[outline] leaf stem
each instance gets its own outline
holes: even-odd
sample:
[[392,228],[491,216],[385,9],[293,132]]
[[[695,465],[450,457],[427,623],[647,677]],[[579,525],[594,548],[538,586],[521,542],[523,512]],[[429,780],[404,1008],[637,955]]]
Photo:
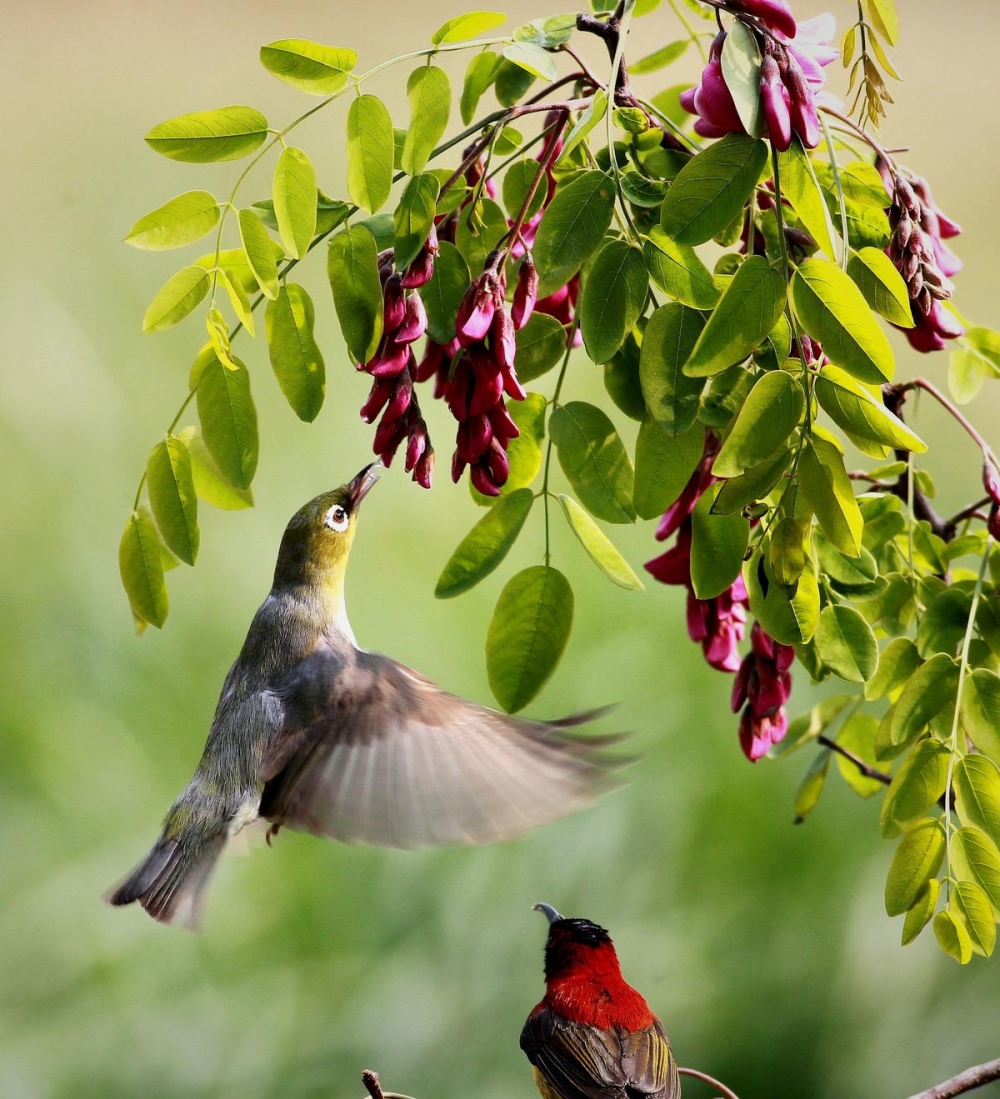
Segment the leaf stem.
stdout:
[[[542,490],[544,505],[544,520],[545,542],[544,563],[548,567],[551,559],[550,544],[549,487],[549,478],[553,445],[551,434],[549,434],[545,459]],[[567,336],[567,344],[551,403],[553,408],[558,407],[558,401],[561,391],[579,322],[575,321]]]
[[841,267],[846,273],[849,257],[849,241],[848,222],[845,198],[834,140],[826,116],[821,114],[820,118],[837,194],[841,222],[842,250],[840,260]]
[[718,1090],[724,1099],[739,1099],[735,1092],[719,1081],[708,1074],[698,1070],[682,1067],[678,1067],[678,1074],[688,1076],[697,1079],[708,1084]]
[[699,53],[703,65],[707,63],[707,55],[701,40],[701,36],[696,32],[688,19],[678,5],[677,0],[669,0],[670,6],[687,33],[690,41],[694,44]]

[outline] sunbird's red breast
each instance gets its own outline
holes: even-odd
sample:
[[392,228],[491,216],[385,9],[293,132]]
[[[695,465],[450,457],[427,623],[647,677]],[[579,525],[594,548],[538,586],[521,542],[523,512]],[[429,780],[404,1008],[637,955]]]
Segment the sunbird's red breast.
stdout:
[[520,1044],[534,1069],[535,1082],[543,1099],[680,1099],[678,1070],[664,1029],[641,994],[624,981],[613,944],[606,930],[586,919],[564,918],[547,903],[535,905],[551,921],[545,951],[546,994],[531,1012],[522,1030]]
[[419,674],[385,656],[358,648],[345,611],[344,576],[361,503],[377,478],[376,463],[339,488],[315,498],[292,517],[282,538],[271,591],[254,617],[241,652],[226,678],[199,767],[166,816],[160,838],[144,861],[107,898],[116,906],[138,901],[156,920],[193,924],[211,872],[228,839],[258,816],[271,823],[270,835],[282,826],[332,838],[396,847],[497,842],[587,805],[604,787],[610,764],[594,750],[608,739],[580,740],[565,731],[584,716],[550,723],[515,719],[444,692]]

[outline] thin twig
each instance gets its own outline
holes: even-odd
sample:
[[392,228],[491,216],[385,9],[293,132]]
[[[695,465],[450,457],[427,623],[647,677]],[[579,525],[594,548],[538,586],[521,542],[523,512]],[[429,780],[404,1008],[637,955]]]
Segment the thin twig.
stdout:
[[924,1091],[912,1095],[908,1099],[949,1099],[982,1086],[993,1081],[1000,1079],[1000,1058],[969,1068],[952,1078]]
[[372,1099],[384,1099],[384,1096],[377,1073],[371,1070],[364,1070],[361,1076],[362,1082]]
[[818,742],[851,762],[863,776],[880,782],[885,785],[889,785],[892,780],[890,775],[875,768],[846,748],[824,735],[818,736]]
[[677,1072],[681,1075],[685,1075],[702,1081],[717,1089],[725,1099],[738,1099],[738,1096],[728,1087],[708,1074],[694,1069],[679,1067]]

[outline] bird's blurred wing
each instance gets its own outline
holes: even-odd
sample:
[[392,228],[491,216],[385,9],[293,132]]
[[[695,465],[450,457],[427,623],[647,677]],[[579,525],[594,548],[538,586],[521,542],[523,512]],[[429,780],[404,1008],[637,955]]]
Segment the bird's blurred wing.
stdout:
[[[504,841],[534,826],[582,808],[607,788],[611,764],[595,750],[616,738],[577,739],[564,731],[567,726],[515,719],[448,694],[413,671],[384,656],[355,650],[346,664],[341,659],[329,679],[329,692],[321,709],[314,708],[297,727],[286,728],[268,752],[260,775],[265,782],[260,814],[277,824],[342,840],[397,847]],[[287,711],[306,713],[299,702],[289,696]],[[314,675],[309,690],[315,694]]]
[[676,1065],[662,1027],[658,1021],[648,1028],[633,1032],[613,1028],[605,1029],[573,1023],[546,1008],[530,1016],[522,1032],[521,1045],[532,1064],[561,1099],[678,1099],[680,1092]]
[[626,1085],[627,1081],[620,1064],[621,1044],[616,1030],[606,1030],[574,1023],[546,1008],[529,1016],[523,1028],[520,1041],[521,1047],[536,1071],[548,1085],[551,1093],[563,1099],[627,1099]]

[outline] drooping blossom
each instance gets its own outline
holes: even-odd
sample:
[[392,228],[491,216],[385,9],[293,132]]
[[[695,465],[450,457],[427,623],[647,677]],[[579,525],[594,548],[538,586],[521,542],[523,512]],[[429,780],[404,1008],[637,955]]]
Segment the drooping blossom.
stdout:
[[780,742],[787,733],[788,723],[784,706],[791,692],[791,675],[789,669],[794,659],[794,650],[773,640],[756,621],[751,630],[751,649],[740,665],[733,686],[731,705],[734,713],[740,712],[739,737],[742,750],[750,761],[754,762],[767,753],[771,746]]

